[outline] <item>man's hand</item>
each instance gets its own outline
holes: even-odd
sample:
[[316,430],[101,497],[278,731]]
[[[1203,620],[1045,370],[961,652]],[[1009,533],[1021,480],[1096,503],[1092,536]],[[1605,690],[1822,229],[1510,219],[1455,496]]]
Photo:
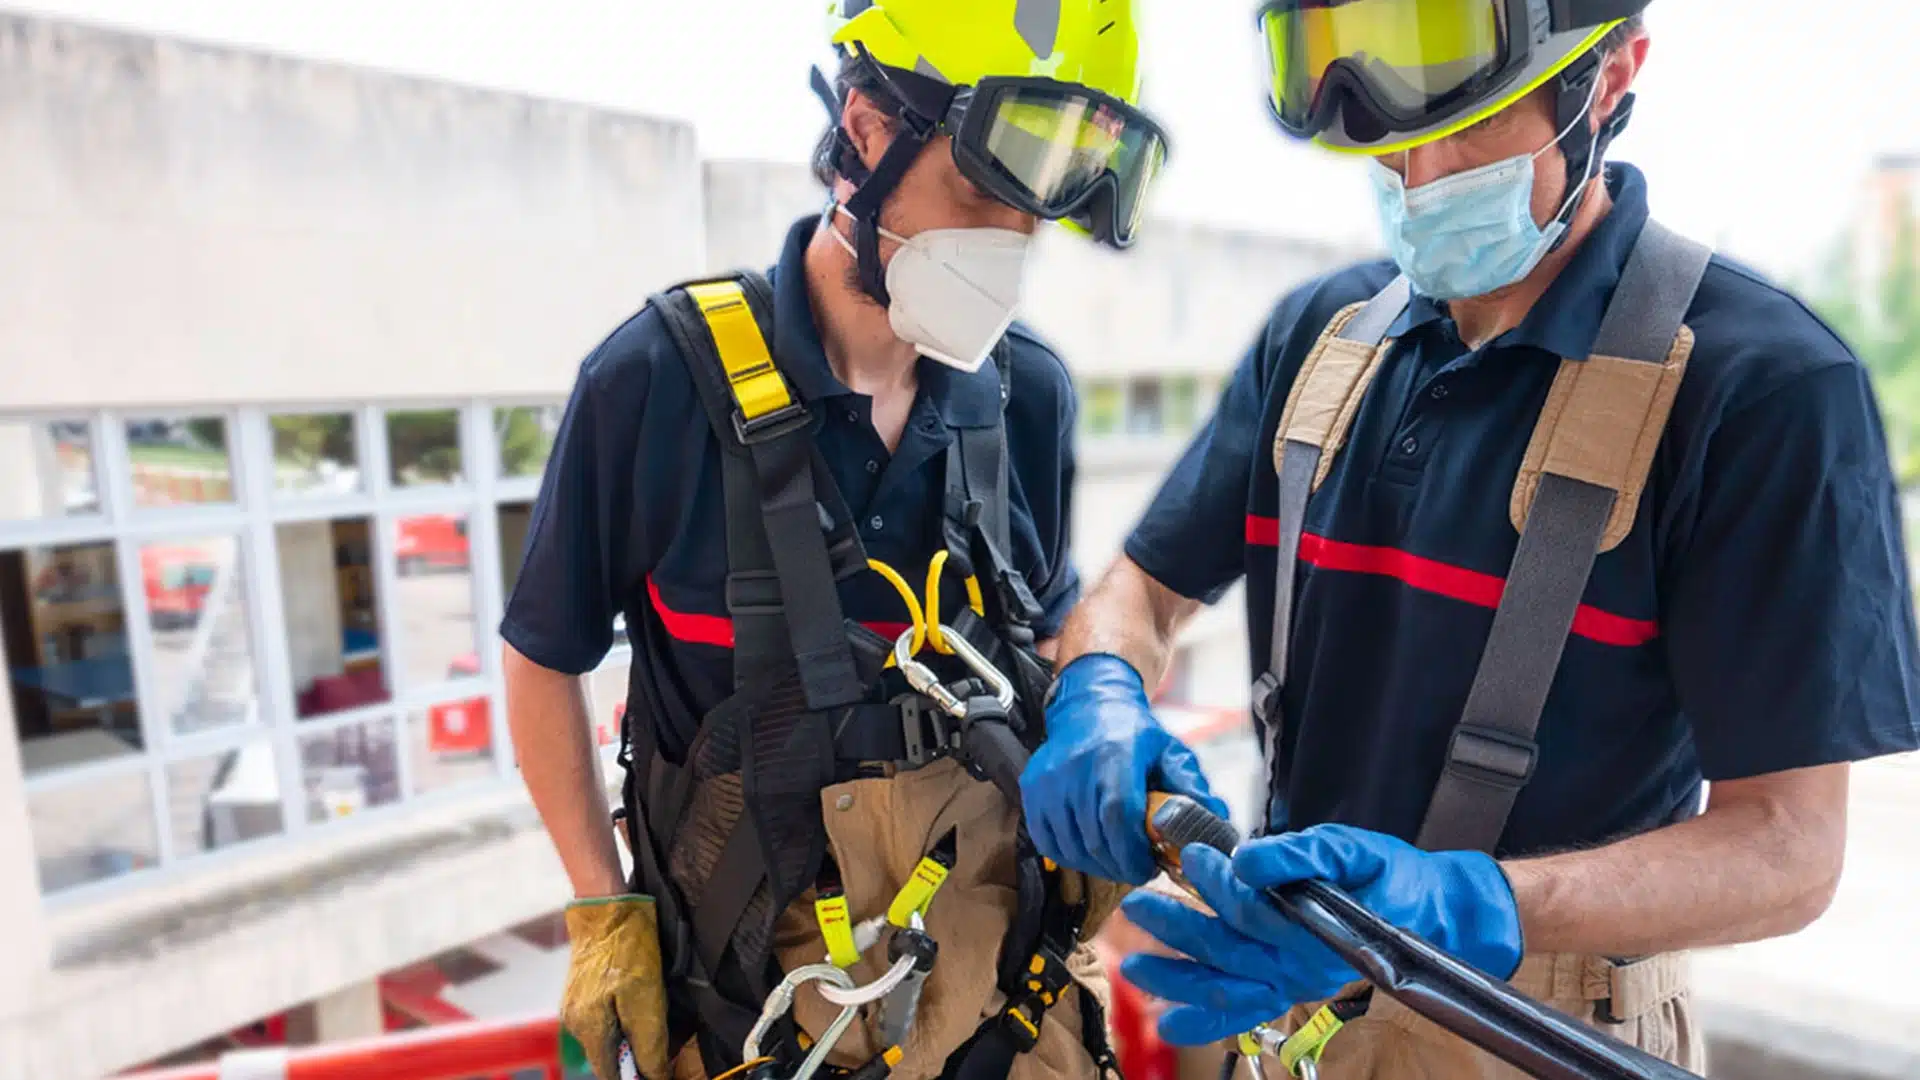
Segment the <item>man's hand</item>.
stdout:
[[1199,844],[1182,852],[1183,873],[1218,917],[1208,916],[1171,898],[1147,892],[1135,893],[1122,904],[1128,918],[1192,960],[1136,955],[1123,962],[1122,974],[1148,994],[1181,1004],[1161,1017],[1160,1033],[1170,1044],[1197,1045],[1236,1035],[1281,1016],[1296,1004],[1329,998],[1359,976],[1304,929],[1287,920],[1263,895],[1266,889],[1302,880],[1322,880],[1346,890],[1354,899],[1389,922],[1414,933],[1475,968],[1499,978],[1509,977],[1518,967],[1523,950],[1520,923],[1513,894],[1498,864],[1488,855],[1470,852],[1426,853],[1391,836],[1336,824],[1247,842],[1232,859]]
[[1065,867],[1123,883],[1142,886],[1158,873],[1146,832],[1146,800],[1149,783],[1160,790],[1189,796],[1223,817],[1228,810],[1212,795],[1194,753],[1164,729],[1153,716],[1140,675],[1122,659],[1108,654],[1090,654],[1077,658],[1060,673],[1047,714],[1047,739],[1030,761],[1021,779],[1021,792],[1030,833],[1040,853]]
[[560,1011],[561,1023],[581,1045],[598,1080],[621,1080],[620,1063],[623,1046],[631,1051],[637,1071],[646,1080],[667,1080],[669,1073],[666,993],[655,905],[651,898],[635,894],[574,901],[564,911],[570,940],[570,963]]

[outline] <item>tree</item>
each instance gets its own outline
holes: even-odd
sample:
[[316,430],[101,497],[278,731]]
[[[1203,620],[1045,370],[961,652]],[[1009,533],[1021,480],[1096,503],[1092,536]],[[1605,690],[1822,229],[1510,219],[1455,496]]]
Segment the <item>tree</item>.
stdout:
[[1859,281],[1857,254],[1848,240],[1836,244],[1814,285],[1805,290],[1815,310],[1854,349],[1873,379],[1901,488],[1920,486],[1920,219],[1910,202],[1904,202],[1895,212],[1894,234],[1889,240],[1886,259],[1876,282]]

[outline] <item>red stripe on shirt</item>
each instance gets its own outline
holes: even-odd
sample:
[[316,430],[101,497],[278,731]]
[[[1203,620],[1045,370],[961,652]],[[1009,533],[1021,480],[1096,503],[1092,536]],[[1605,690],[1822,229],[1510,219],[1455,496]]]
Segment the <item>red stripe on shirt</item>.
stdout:
[[[647,582],[649,598],[669,636],[683,642],[709,645],[731,649],[736,645],[732,623],[729,617],[679,612],[673,610],[665,603],[653,579],[649,575]],[[892,642],[909,628],[909,623],[865,622],[863,626]]]
[[[1416,589],[1490,609],[1497,608],[1506,583],[1503,578],[1432,560],[1394,548],[1351,544],[1303,532],[1300,542],[1299,559],[1319,569],[1390,577]],[[1576,610],[1571,633],[1608,645],[1631,647],[1645,644],[1659,635],[1657,622],[1627,618],[1583,604]],[[1278,544],[1278,519],[1249,515],[1246,521],[1246,541],[1249,545],[1272,547]]]

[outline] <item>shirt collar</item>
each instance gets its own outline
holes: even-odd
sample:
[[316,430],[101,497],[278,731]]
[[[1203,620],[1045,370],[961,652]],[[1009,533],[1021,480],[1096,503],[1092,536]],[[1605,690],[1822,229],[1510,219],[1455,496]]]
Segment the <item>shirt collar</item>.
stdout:
[[[780,257],[770,274],[774,295],[775,331],[774,349],[783,371],[803,401],[817,401],[854,394],[833,372],[825,352],[808,291],[804,257],[821,219],[816,214],[797,220],[788,232]],[[948,427],[988,427],[999,421],[1000,411],[1000,379],[996,365],[1004,361],[1011,342],[1004,342],[978,372],[966,373],[922,357],[918,363],[919,395],[932,405]]]
[[[1644,175],[1632,165],[1607,164],[1605,178],[1613,204],[1607,216],[1597,223],[1539,301],[1534,305],[1520,325],[1495,339],[1488,348],[1530,347],[1561,358],[1585,359],[1592,351],[1608,303],[1625,264],[1648,217],[1647,190]],[[1390,329],[1389,336],[1400,337],[1413,330],[1448,320],[1446,305],[1417,293]]]

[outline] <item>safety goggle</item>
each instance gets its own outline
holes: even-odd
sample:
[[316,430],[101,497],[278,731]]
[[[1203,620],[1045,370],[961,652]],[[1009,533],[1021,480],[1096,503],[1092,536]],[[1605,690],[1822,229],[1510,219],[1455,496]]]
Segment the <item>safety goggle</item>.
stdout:
[[1303,139],[1319,135],[1340,121],[1354,140],[1367,141],[1430,126],[1483,101],[1488,91],[1525,66],[1532,38],[1526,0],[1274,0],[1261,6],[1258,19],[1267,50],[1272,82],[1269,103],[1283,129]]
[[1147,192],[1169,156],[1168,142],[1162,128],[1143,112],[1117,98],[1083,86],[1037,77],[990,77],[956,92],[941,126],[952,136],[954,160],[966,177],[993,198],[1041,219],[1068,222],[1111,247],[1124,248],[1133,243],[1144,215]]

